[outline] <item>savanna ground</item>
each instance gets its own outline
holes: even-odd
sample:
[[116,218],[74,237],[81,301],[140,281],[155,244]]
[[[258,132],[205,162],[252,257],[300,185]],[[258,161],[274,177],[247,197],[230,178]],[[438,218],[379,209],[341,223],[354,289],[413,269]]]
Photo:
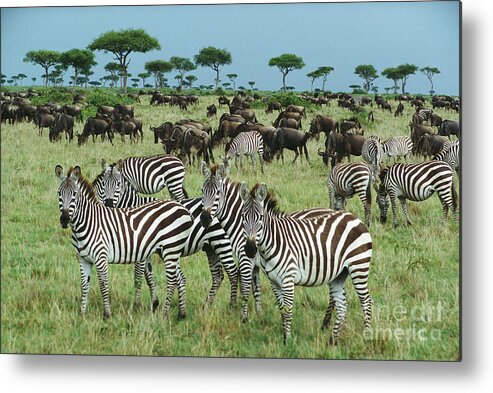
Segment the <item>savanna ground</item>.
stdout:
[[[401,206],[398,210],[399,227],[393,229],[391,211],[386,225],[378,223],[379,212],[372,192],[373,221],[370,228],[374,246],[369,285],[374,304],[371,335],[363,336],[363,319],[361,309],[351,282],[347,280],[348,314],[338,347],[328,347],[329,332],[320,329],[328,301],[327,287],[296,288],[291,342],[283,346],[281,317],[267,279],[261,274],[264,315],[257,317],[250,299],[250,321],[244,324],[240,322],[239,308],[229,309],[229,281],[225,278],[212,307],[206,310],[203,305],[211,283],[206,257],[204,252],[180,260],[187,279],[187,318],[177,321],[177,295],[169,316],[164,319],[161,312],[151,313],[149,293],[144,284],[142,309],[133,310],[133,267],[110,265],[109,273],[112,316],[105,322],[102,317],[102,300],[96,279],[90,287],[88,313],[82,317],[79,312],[80,278],[78,259],[70,241],[71,231],[62,229],[59,220],[57,189],[59,182],[54,173],[54,166],[59,163],[66,169],[79,164],[85,176],[92,180],[101,171],[100,162],[103,157],[110,162],[132,155],[149,155],[163,153],[161,145],[154,144],[149,126],[186,118],[206,120],[206,106],[217,101],[217,96],[200,96],[200,106],[190,106],[187,112],[166,106],[150,107],[148,95],[135,108],[136,116],[144,121],[144,144],[123,144],[117,136],[114,146],[99,141],[78,147],[76,142],[49,143],[46,128],[40,138],[33,123],[2,124],[1,135],[1,305],[2,309],[1,348],[3,353],[241,357],[282,358],[456,360],[460,357],[459,277],[460,268],[459,223],[442,220],[441,206],[436,195],[421,203],[409,203],[413,226],[407,228]],[[286,211],[319,206],[328,208],[327,171],[316,151],[324,145],[322,139],[309,141],[310,164],[304,160],[291,164],[293,152],[285,151],[286,163],[274,162],[267,167],[263,175],[246,161],[241,172],[232,167],[231,178],[236,181],[246,181],[249,186],[262,181],[276,193],[281,207]],[[394,135],[409,135],[408,125],[413,109],[407,104],[404,115],[399,119],[374,107],[375,123],[365,125],[365,135],[375,134],[384,139]],[[315,114],[330,115],[338,119],[347,118],[352,114],[332,101],[331,107],[308,107],[307,119],[302,122],[305,132]],[[187,167],[185,186],[190,196],[200,196],[203,177],[197,167]],[[164,299],[165,279],[163,266],[156,260],[154,269],[160,300]],[[254,106],[260,123],[271,124],[278,113],[266,114],[263,104]],[[358,198],[349,199],[347,209],[362,219],[364,210]],[[458,119],[457,113],[436,110],[443,118]],[[224,152],[217,148],[214,153],[217,159]],[[75,132],[81,132],[83,125],[77,122]],[[217,129],[218,117],[209,122]],[[167,199],[167,191],[159,195]]]

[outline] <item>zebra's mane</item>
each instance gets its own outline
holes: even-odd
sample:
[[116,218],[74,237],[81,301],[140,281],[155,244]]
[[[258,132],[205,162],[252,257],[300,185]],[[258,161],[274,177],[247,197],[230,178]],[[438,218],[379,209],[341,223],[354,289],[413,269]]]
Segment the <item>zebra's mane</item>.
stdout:
[[[85,196],[88,200],[92,201],[99,204],[99,202],[96,196],[94,188],[91,182],[87,179],[81,174],[80,175],[76,183],[79,187],[81,191]],[[70,178],[74,169],[75,168],[71,167],[68,172],[68,173],[67,177]]]
[[[280,208],[278,204],[278,201],[276,197],[274,192],[268,189],[267,191],[267,195],[264,200],[265,206],[267,210],[275,215],[282,215],[283,213]],[[256,192],[260,185],[258,182],[252,189],[250,193],[251,197],[255,197]]]

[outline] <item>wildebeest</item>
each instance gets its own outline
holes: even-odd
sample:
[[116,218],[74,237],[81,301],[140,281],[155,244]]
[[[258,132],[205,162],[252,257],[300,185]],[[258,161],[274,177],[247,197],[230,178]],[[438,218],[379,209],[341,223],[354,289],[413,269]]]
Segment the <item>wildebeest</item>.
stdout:
[[123,115],[127,115],[131,118],[135,117],[134,116],[134,108],[130,105],[126,105],[119,104],[115,105],[115,111],[120,114]]
[[294,163],[300,154],[302,156],[304,150],[307,161],[309,162],[308,151],[306,146],[309,135],[308,133],[304,133],[296,129],[288,128],[277,128],[274,133],[270,142],[269,149],[271,156],[277,155],[277,158],[281,157],[283,163],[284,163],[283,150],[286,148],[295,152],[295,157],[292,163]]
[[274,101],[276,102],[270,102],[268,105],[267,110],[266,108],[266,113],[271,113],[275,110],[279,111],[280,113],[282,110],[282,106],[280,102]]
[[311,121],[309,132],[310,136],[318,141],[319,139],[320,132],[324,132],[328,136],[331,131],[339,131],[339,126],[337,122],[332,118],[327,116],[317,115]]
[[[187,158],[189,165],[193,165],[196,157],[203,156],[205,161],[209,163],[210,159],[214,160],[210,137],[206,132],[197,129],[191,126],[174,126],[173,131],[169,139],[164,142],[163,147],[167,154],[169,154],[174,150],[178,150],[178,156],[184,163]],[[200,163],[200,159],[196,161]]]
[[130,135],[130,142],[133,143],[137,141],[137,128],[135,124],[127,118],[127,121],[122,118],[119,118],[112,122],[111,128],[113,132],[117,132],[120,134],[122,142],[125,142],[125,135]]
[[215,105],[216,104],[212,104],[208,106],[207,107],[207,117],[212,117],[217,115],[217,109]]
[[242,110],[237,110],[233,113],[242,116],[246,121],[255,122],[257,122],[256,116],[254,110],[250,109],[240,109]]
[[103,142],[107,135],[111,144],[113,144],[112,139],[113,134],[111,128],[112,123],[110,118],[104,119],[91,117],[86,120],[83,130],[82,134],[77,134],[79,146],[85,143],[90,134],[92,135],[93,143],[95,142],[95,136],[100,134]]
[[61,140],[62,135],[61,134],[64,130],[66,135],[66,139],[70,142],[72,141],[73,137],[74,117],[65,113],[61,113],[56,116],[54,123],[50,128],[49,139],[51,142],[55,142],[57,140]]
[[182,119],[175,123],[175,124],[182,125],[191,125],[196,128],[200,130],[204,131],[208,134],[211,135],[212,131],[212,127],[208,124],[204,122],[196,120],[190,119]]
[[433,112],[430,116],[430,120],[429,118],[430,124],[431,126],[435,126],[439,129],[441,128],[442,120],[442,118],[438,115],[434,113]]
[[400,101],[394,114],[395,118],[396,117],[400,115],[401,116],[403,115],[404,107],[404,106]]
[[350,162],[350,155],[361,156],[361,152],[365,139],[362,135],[345,133],[345,134],[338,133],[333,131],[327,137],[325,143],[325,151],[321,152],[319,148],[318,154],[323,157],[322,158],[325,165],[328,165],[329,158],[331,158],[331,164],[332,168],[337,163],[342,162],[342,158],[347,157]]
[[439,135],[448,137],[450,140],[450,135],[452,134],[457,136],[457,138],[460,138],[460,126],[458,121],[447,120],[443,120],[443,121],[440,126],[439,131]]
[[224,96],[220,96],[218,99],[219,106],[226,105],[230,106],[230,102],[229,99]]
[[160,138],[162,142],[170,137],[173,128],[173,124],[170,122],[166,122],[157,127],[150,127],[150,130],[153,131],[154,137],[154,143],[157,144]]
[[97,114],[108,116],[114,115],[116,111],[114,107],[105,105],[100,105],[97,110]]
[[430,159],[436,155],[441,152],[445,145],[449,143],[447,138],[439,135],[433,134],[426,134],[422,135],[418,141],[416,151],[417,153],[423,155],[426,160],[427,156]]
[[306,114],[305,107],[296,105],[288,105],[285,110],[285,112],[295,112],[300,114],[301,116],[306,118]]
[[42,129],[45,128],[50,128],[53,126],[55,119],[54,115],[53,115],[49,113],[39,113],[35,118],[35,122],[38,127],[39,131],[39,135],[42,136]]
[[212,137],[212,141],[214,146],[216,146],[227,138],[231,139],[239,133],[235,132],[237,127],[245,122],[243,118],[243,121],[234,120],[236,121],[226,119],[219,123],[218,129]]
[[82,111],[80,107],[76,105],[69,105],[67,104],[62,107],[64,113],[73,117],[79,121],[79,122],[83,122]]
[[423,135],[426,134],[433,134],[433,131],[431,127],[424,125],[410,122],[409,124],[411,131],[410,137],[413,143],[413,154],[418,154],[418,142]]
[[343,119],[339,124],[339,131],[342,133],[358,133],[362,135],[364,133],[362,129],[361,125],[359,121],[356,117],[352,117],[349,119]]
[[279,121],[279,127],[285,128],[289,128],[298,129],[299,124],[297,120],[289,118],[284,118]]

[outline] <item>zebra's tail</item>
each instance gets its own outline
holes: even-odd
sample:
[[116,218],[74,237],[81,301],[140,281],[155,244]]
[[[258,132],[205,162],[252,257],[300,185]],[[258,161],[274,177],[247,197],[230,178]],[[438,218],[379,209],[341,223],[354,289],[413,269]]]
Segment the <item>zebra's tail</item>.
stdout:
[[453,180],[451,184],[452,198],[452,206],[454,210],[454,212],[457,211],[457,201],[458,197],[454,182]]
[[189,196],[185,188],[185,187],[182,186],[182,189],[184,196],[185,199],[189,198]]

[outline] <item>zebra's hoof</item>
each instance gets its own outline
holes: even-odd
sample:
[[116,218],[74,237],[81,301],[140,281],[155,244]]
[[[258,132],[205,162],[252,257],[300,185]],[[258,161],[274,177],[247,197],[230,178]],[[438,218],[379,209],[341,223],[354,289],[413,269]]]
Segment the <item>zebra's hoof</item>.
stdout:
[[108,310],[105,310],[103,314],[103,320],[106,320],[110,318],[111,314],[112,313]]
[[329,346],[332,347],[336,346],[338,342],[337,338],[336,340],[332,335],[329,339]]
[[157,309],[159,305],[159,300],[157,299],[153,301],[152,306],[152,312],[154,313]]
[[186,312],[184,311],[180,311],[178,314],[178,320],[182,320],[186,318]]

